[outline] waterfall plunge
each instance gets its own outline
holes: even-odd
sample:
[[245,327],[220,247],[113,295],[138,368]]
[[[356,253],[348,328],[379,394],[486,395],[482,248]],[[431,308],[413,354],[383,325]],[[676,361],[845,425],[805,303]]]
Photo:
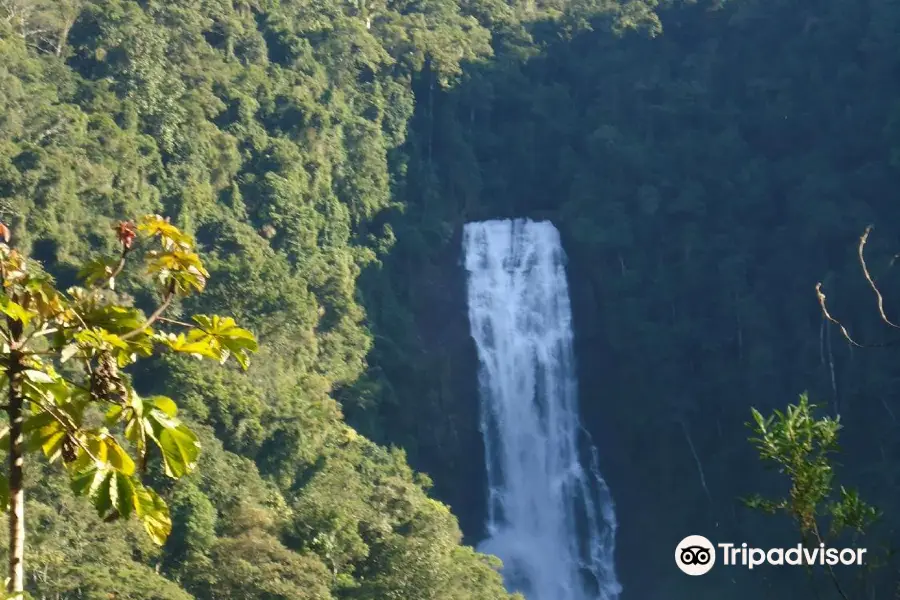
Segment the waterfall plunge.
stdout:
[[[565,259],[557,229],[550,223],[521,220],[476,222],[465,225],[463,245],[468,279],[469,320],[480,363],[481,425],[485,445],[488,486],[488,537],[479,549],[498,556],[504,563],[503,576],[509,590],[522,592],[528,600],[618,600],[621,589],[615,574],[613,556],[616,525],[613,501],[597,467],[597,453],[579,423],[572,339],[572,320],[564,265]],[[589,461],[590,469],[582,467],[581,455]]]

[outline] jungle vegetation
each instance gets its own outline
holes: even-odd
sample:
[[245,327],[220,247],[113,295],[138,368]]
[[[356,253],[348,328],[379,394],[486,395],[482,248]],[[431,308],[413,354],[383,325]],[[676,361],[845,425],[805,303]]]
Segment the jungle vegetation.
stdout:
[[[497,217],[549,218],[560,228],[568,256],[584,422],[600,448],[601,467],[619,507],[618,563],[626,593],[633,597],[780,598],[810,587],[789,574],[718,572],[687,582],[672,566],[671,549],[689,532],[772,545],[797,538],[790,520],[749,512],[737,498],[781,491],[745,438],[749,406],[767,415],[804,391],[843,425],[840,480],[885,512],[879,526],[895,531],[900,477],[895,396],[900,374],[892,348],[855,348],[821,312],[814,285],[821,281],[833,313],[866,345],[891,342],[858,264],[856,242],[867,224],[877,226],[866,256],[892,315],[900,287],[890,276],[897,244],[900,122],[900,7],[890,0],[91,0],[0,0],[0,217],[20,253],[41,264],[61,291],[76,285],[85,263],[121,250],[111,227],[143,215],[164,215],[191,238],[209,276],[203,293],[173,300],[167,318],[190,323],[190,315],[226,315],[254,335],[260,345],[246,371],[234,364],[217,367],[168,351],[121,368],[139,397],[172,397],[201,448],[196,469],[171,482],[158,455],[150,454],[147,478],[171,512],[171,532],[160,548],[133,519],[105,522],[83,498],[74,497],[57,465],[28,463],[26,589],[38,599],[210,599],[506,599],[495,560],[472,549],[483,533],[484,484],[474,368],[459,261],[459,228],[468,220]],[[120,275],[137,309],[148,315],[159,302],[157,284],[137,270]]]

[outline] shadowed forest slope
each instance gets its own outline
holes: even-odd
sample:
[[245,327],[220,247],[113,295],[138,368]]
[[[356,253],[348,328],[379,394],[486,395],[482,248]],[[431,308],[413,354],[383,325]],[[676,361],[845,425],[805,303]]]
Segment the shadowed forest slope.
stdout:
[[[383,268],[362,278],[377,339],[366,377],[382,381],[384,402],[377,403],[389,439],[402,440],[413,462],[434,476],[439,496],[477,512],[460,514],[474,541],[482,535],[482,503],[468,503],[472,448],[478,446],[477,416],[470,402],[474,350],[464,331],[458,233],[465,220],[514,216],[551,219],[562,231],[568,252],[583,412],[601,452],[601,467],[619,504],[619,564],[628,598],[693,597],[787,598],[810,593],[809,584],[784,573],[719,573],[687,581],[671,564],[671,549],[688,533],[762,546],[794,543],[789,522],[759,520],[740,504],[737,497],[777,487],[777,478],[762,469],[747,442],[749,407],[779,408],[807,389],[816,403],[845,422],[839,473],[886,511],[885,533],[895,528],[897,471],[896,350],[854,348],[822,318],[814,287],[821,280],[831,309],[863,343],[882,343],[896,333],[878,319],[876,299],[860,271],[856,247],[867,224],[876,225],[866,249],[869,267],[885,293],[888,313],[900,300],[892,259],[900,245],[896,191],[900,176],[900,13],[894,2],[755,2],[665,2],[658,10],[660,28],[652,18],[623,33],[620,20],[568,16],[527,24],[528,39],[496,25],[492,61],[467,68],[464,83],[431,97],[423,84],[408,146],[414,149],[402,195],[407,209],[394,228],[398,242]],[[820,594],[834,593],[820,581]]]

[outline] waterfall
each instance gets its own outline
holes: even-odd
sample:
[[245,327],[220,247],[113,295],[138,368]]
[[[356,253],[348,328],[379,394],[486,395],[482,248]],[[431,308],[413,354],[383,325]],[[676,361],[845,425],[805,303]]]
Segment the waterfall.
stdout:
[[469,321],[480,363],[481,427],[485,446],[488,487],[488,537],[478,548],[502,559],[504,583],[510,591],[519,591],[529,600],[617,600],[621,591],[614,569],[615,513],[610,492],[598,470],[597,451],[579,423],[570,302],[559,233],[550,222],[508,221],[471,222],[465,226],[463,243],[468,282]]

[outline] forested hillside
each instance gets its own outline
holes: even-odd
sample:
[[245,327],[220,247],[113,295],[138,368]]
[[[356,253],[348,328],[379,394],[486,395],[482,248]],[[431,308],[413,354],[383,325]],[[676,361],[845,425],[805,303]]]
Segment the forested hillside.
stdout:
[[[792,401],[803,391],[846,421],[842,474],[887,513],[886,531],[900,515],[895,391],[900,375],[894,349],[854,349],[823,319],[813,286],[821,280],[831,308],[861,341],[879,343],[891,337],[858,265],[857,242],[867,224],[876,225],[866,252],[890,307],[900,304],[900,287],[888,270],[900,246],[896,192],[900,178],[900,7],[890,0],[558,0],[385,1],[229,0],[0,0],[0,215],[19,244],[55,274],[62,289],[74,282],[76,266],[97,251],[114,251],[113,223],[147,213],[162,213],[195,236],[211,273],[208,291],[176,311],[229,313],[258,336],[262,346],[249,372],[207,368],[190,358],[164,358],[131,373],[136,389],[176,397],[204,442],[198,472],[173,485],[159,481],[172,508],[175,531],[163,549],[154,548],[134,524],[103,523],[55,475],[30,469],[28,589],[46,599],[506,599],[494,561],[460,544],[459,517],[471,545],[482,537],[484,486],[472,341],[467,330],[458,236],[465,220],[504,216],[548,218],[562,231],[569,261],[583,410],[620,513],[619,562],[627,598],[790,598],[791,581],[729,572],[688,581],[672,567],[672,547],[690,532],[763,545],[791,530],[756,521],[735,498],[770,485],[746,440],[750,404],[765,411]],[[150,307],[150,284],[135,277],[136,305]]]
[[[65,482],[36,465],[28,467],[28,589],[38,598],[152,599],[507,598],[492,560],[460,545],[459,528],[448,507],[428,497],[429,478],[412,473],[401,450],[376,446],[344,423],[333,392],[361,376],[372,341],[355,285],[358,274],[389,250],[393,232],[380,216],[394,204],[390,185],[401,175],[388,167],[388,154],[403,144],[414,105],[413,80],[427,67],[446,85],[459,76],[463,63],[490,55],[490,33],[472,14],[452,2],[354,5],[334,2],[178,2],[4,0],[0,5],[0,218],[11,225],[13,240],[52,271],[62,289],[75,282],[75,267],[97,252],[114,251],[113,223],[147,213],[164,214],[196,237],[211,273],[209,290],[181,311],[213,310],[231,314],[256,333],[263,346],[248,375],[236,369],[211,370],[190,359],[165,358],[130,374],[141,393],[165,393],[178,398],[204,443],[198,473],[172,486],[159,478],[173,512],[174,530],[164,549],[155,549],[135,525],[100,522],[86,502],[72,498]],[[152,300],[149,283],[134,279],[136,305],[146,308]]]

